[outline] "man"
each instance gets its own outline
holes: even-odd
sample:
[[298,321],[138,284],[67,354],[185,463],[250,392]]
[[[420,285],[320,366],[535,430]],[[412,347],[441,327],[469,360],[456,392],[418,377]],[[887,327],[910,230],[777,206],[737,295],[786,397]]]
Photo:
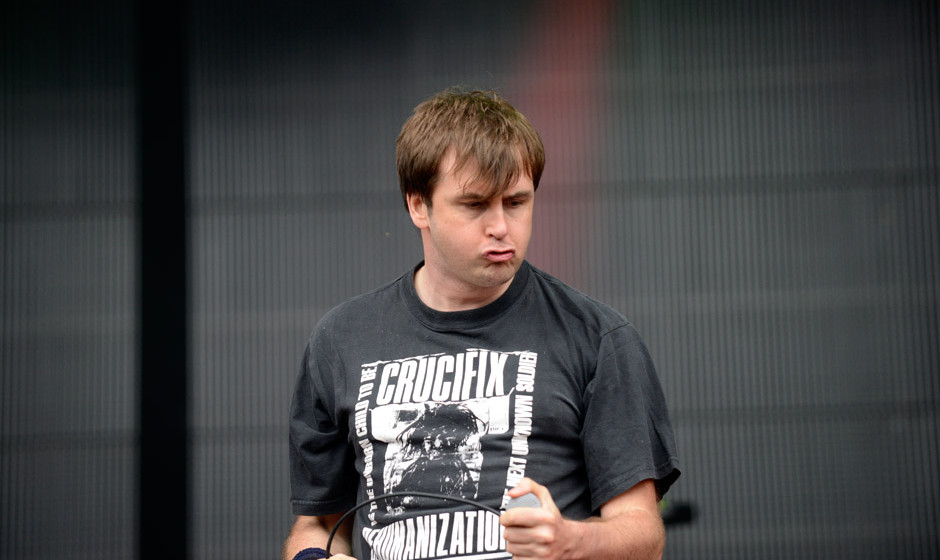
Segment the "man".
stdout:
[[[666,540],[657,502],[679,475],[674,441],[661,389],[645,346],[632,325],[621,315],[529,265],[524,259],[531,236],[534,202],[545,159],[541,139],[526,118],[494,93],[448,90],[419,105],[405,124],[397,141],[397,165],[406,208],[421,237],[425,261],[391,284],[348,301],[326,314],[311,335],[295,390],[290,419],[292,506],[297,519],[283,547],[283,560],[324,557],[329,533],[344,510],[368,502],[338,529],[329,553],[365,560],[470,559],[659,558]],[[510,500],[530,493],[539,499],[540,507],[506,508]],[[451,498],[500,509],[500,515]]]

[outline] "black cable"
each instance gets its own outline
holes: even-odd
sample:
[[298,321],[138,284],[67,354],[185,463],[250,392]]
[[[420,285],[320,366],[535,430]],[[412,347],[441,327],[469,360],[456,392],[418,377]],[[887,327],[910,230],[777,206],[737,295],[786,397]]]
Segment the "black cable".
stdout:
[[441,500],[458,502],[476,507],[491,512],[498,516],[502,513],[495,508],[467,499],[453,496],[449,496],[413,491],[407,492],[393,492],[379,495],[359,503],[345,512],[334,525],[329,535],[325,550],[328,559],[331,556],[330,549],[335,534],[344,521],[350,516],[360,509],[372,503],[394,497],[403,497],[407,496],[428,498]]

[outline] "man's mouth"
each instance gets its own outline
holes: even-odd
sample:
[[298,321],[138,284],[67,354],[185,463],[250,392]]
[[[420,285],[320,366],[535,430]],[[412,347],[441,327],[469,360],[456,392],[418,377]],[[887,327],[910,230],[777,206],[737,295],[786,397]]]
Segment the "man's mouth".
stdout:
[[515,251],[511,249],[505,250],[497,250],[487,251],[485,254],[486,259],[492,262],[504,262],[512,259],[515,255]]

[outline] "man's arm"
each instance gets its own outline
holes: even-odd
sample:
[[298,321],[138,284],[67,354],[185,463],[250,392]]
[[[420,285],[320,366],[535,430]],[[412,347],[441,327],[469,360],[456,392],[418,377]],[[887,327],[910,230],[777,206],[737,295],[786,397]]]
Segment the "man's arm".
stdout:
[[[328,537],[333,527],[343,513],[339,513],[325,516],[298,516],[282,548],[282,560],[292,560],[298,552],[307,548],[326,548]],[[331,544],[331,558],[336,558],[340,560],[351,555],[351,548],[352,520],[347,520],[337,531]]]
[[539,508],[516,508],[503,513],[501,521],[505,528],[504,536],[507,542],[507,551],[513,554],[514,560],[540,559],[545,560],[609,560],[658,559],[662,557],[665,541],[665,531],[659,511],[656,491],[652,479],[645,480],[601,506],[600,516],[583,521],[575,521],[564,519],[555,505],[547,488],[525,478],[510,494],[513,498],[529,492],[533,492],[543,505]]

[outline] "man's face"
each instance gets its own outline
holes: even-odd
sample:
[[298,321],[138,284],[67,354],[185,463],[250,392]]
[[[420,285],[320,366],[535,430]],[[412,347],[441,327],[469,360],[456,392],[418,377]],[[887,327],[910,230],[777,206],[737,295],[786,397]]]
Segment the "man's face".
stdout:
[[500,295],[507,287],[524,260],[531,235],[535,191],[532,179],[523,173],[516,182],[504,191],[488,198],[483,195],[489,190],[487,185],[470,182],[477,171],[471,164],[455,173],[453,169],[455,156],[448,152],[441,164],[441,179],[433,190],[430,207],[417,199],[409,199],[409,209],[414,223],[421,231],[424,248],[426,272],[432,289],[441,291],[451,298],[463,298],[468,301],[492,299],[486,295]]

